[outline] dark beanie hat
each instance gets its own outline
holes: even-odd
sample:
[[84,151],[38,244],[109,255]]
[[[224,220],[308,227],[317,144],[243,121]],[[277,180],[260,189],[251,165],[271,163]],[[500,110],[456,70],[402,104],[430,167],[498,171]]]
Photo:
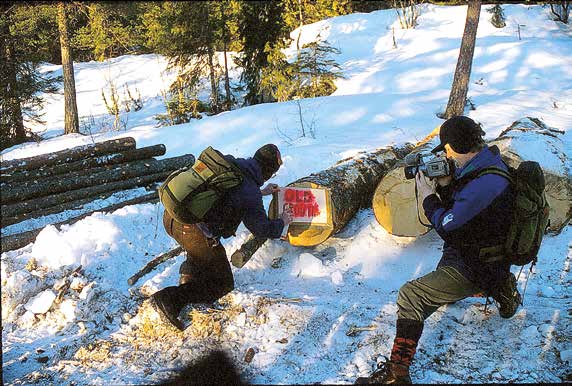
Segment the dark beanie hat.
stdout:
[[256,151],[253,158],[261,165],[264,180],[268,180],[273,174],[277,172],[280,166],[279,158],[278,156],[279,150],[277,146],[273,144],[266,144],[260,148]]
[[470,118],[463,116],[454,116],[445,121],[440,128],[440,144],[432,150],[432,154],[444,150],[445,144],[449,144],[454,151],[461,154],[466,154],[475,146],[483,141],[482,137],[486,133],[480,128],[482,127]]

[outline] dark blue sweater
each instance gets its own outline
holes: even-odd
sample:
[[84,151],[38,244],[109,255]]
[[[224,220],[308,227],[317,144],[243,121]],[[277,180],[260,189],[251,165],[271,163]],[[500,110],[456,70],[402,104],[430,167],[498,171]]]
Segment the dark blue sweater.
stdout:
[[227,238],[233,236],[241,222],[244,222],[245,226],[254,236],[262,238],[279,238],[285,225],[281,219],[273,220],[269,219],[264,208],[260,188],[264,182],[260,165],[254,158],[244,159],[226,155],[227,160],[236,164],[241,169],[243,176],[242,184],[228,192],[207,214],[204,222],[215,237]]
[[477,178],[467,177],[489,166],[494,166],[508,170],[501,158],[497,147],[493,146],[482,150],[463,167],[456,170],[452,184],[438,191],[440,198],[435,194],[426,197],[423,203],[426,216],[444,241],[443,254],[439,266],[454,266],[467,278],[485,290],[493,288],[501,283],[508,274],[511,265],[504,263],[495,263],[483,264],[478,257],[479,249],[483,247],[504,244],[513,210],[513,192],[508,180],[499,175],[487,174]]

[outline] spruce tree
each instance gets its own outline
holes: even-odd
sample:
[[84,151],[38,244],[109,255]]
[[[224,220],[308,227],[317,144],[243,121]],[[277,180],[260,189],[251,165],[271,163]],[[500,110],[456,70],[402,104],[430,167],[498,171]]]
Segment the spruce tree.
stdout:
[[41,43],[45,41],[45,31],[28,27],[33,23],[39,21],[37,12],[34,17],[35,8],[25,3],[5,2],[0,5],[0,60],[3,64],[0,68],[0,147],[3,149],[25,141],[32,135],[28,127],[31,123],[42,123],[40,110],[44,101],[42,93],[55,93],[57,89],[57,83],[61,81],[61,77],[51,77],[49,73],[40,73],[39,66],[48,54],[39,48]]

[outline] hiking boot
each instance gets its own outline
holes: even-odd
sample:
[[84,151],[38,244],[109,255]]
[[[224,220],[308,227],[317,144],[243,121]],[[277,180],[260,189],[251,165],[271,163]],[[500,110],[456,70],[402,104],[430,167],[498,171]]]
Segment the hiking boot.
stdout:
[[522,304],[522,299],[520,293],[518,292],[516,278],[511,272],[509,276],[503,285],[492,296],[497,303],[499,314],[502,318],[511,318],[515,314],[517,310],[519,305]]
[[381,362],[377,364],[378,369],[372,373],[372,375],[368,377],[359,377],[354,384],[412,384],[412,382],[409,373],[409,369],[407,366],[391,362],[386,359],[386,362]]
[[179,313],[180,309],[175,306],[168,295],[168,294],[161,290],[157,292],[150,297],[150,304],[165,323],[169,323],[174,326],[181,331],[183,331],[184,327],[182,323],[178,318]]

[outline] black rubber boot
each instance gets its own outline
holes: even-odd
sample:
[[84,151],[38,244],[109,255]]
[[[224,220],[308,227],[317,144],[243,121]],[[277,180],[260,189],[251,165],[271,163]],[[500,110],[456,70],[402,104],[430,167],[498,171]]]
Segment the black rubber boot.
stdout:
[[496,291],[492,295],[493,299],[497,302],[499,313],[500,316],[504,318],[510,318],[515,315],[519,305],[522,303],[522,298],[519,292],[518,293],[516,278],[511,272],[509,276],[503,285]]
[[164,289],[157,292],[150,297],[150,303],[155,310],[160,316],[163,321],[171,324],[181,331],[183,331],[184,327],[182,323],[178,318],[178,316],[182,308],[172,300],[172,295],[166,290],[168,289]]

